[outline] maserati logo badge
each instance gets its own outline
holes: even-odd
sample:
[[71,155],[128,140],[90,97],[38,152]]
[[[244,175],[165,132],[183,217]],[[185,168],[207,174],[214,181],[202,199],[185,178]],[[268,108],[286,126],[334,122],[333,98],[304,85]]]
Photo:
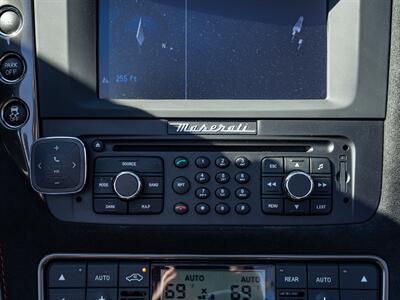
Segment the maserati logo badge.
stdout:
[[198,135],[257,135],[257,126],[256,122],[222,122],[206,121],[202,122],[196,121],[172,121],[168,123],[168,134],[175,135],[191,135],[189,134]]

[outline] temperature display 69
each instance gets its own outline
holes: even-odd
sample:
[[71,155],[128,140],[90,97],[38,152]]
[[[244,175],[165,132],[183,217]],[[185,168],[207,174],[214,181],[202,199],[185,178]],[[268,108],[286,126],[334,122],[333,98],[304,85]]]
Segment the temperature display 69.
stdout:
[[179,269],[171,268],[161,270],[161,278],[162,291],[161,300],[173,300],[177,299],[200,300],[263,300],[268,299],[266,295],[267,291],[267,279],[265,270],[238,270],[234,269],[228,270],[213,270]]

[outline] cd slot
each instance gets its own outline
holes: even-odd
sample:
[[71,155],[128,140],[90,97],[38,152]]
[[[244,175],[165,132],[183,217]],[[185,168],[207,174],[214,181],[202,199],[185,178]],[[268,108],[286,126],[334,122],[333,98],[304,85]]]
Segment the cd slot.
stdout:
[[228,151],[235,152],[263,152],[302,153],[308,153],[313,152],[316,148],[328,151],[331,144],[326,141],[315,141],[309,142],[299,141],[301,142],[293,141],[222,141],[205,142],[189,141],[181,142],[183,141],[158,141],[154,142],[146,141],[136,141],[134,142],[130,142],[112,143],[112,148],[114,152],[150,151],[158,151],[169,152],[173,151],[202,152]]

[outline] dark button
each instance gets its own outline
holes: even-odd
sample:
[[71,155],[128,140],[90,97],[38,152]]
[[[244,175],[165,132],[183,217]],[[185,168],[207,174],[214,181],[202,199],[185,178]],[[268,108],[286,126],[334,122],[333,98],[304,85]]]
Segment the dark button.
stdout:
[[235,161],[235,163],[238,168],[243,168],[241,169],[249,167],[250,163],[250,160],[245,157],[238,157]]
[[210,164],[210,160],[206,157],[200,157],[196,159],[195,163],[198,168],[207,168]]
[[22,59],[18,55],[12,54],[6,54],[0,61],[0,72],[1,78],[4,82],[9,83],[13,83],[17,82],[21,80],[25,72],[25,65]]
[[129,204],[129,213],[132,214],[137,214],[137,215],[141,214],[145,215],[146,214],[159,214],[162,212],[163,208],[163,199],[159,198],[143,198],[141,199],[137,199]]
[[367,289],[376,290],[380,288],[379,279],[379,271],[377,267],[373,265],[363,264],[344,264],[340,266],[340,285],[342,289],[357,289],[362,290]]
[[262,180],[262,190],[263,194],[282,194],[283,192],[282,186],[283,178],[281,177],[263,177]]
[[309,289],[339,289],[339,272],[338,265],[332,264],[308,264],[308,285]]
[[77,288],[86,286],[86,263],[55,262],[51,264],[48,269],[48,288]]
[[249,189],[245,188],[238,188],[235,193],[237,198],[242,199],[247,199],[249,198],[251,194]]
[[184,177],[179,177],[175,179],[173,183],[173,189],[175,193],[179,194],[183,194],[187,193],[190,189],[190,184],[189,180]]
[[49,289],[48,292],[48,300],[85,300],[86,294],[85,289],[73,289],[67,288],[69,289]]
[[10,8],[6,9],[1,13],[0,18],[0,30],[2,34],[7,35],[12,35],[16,33],[21,27],[22,23],[22,18],[20,13],[13,7],[14,8]]
[[151,195],[158,194],[163,194],[163,181],[164,181],[163,177],[143,177],[143,194],[153,194]]
[[283,214],[284,210],[283,203],[283,199],[264,199],[262,200],[263,204],[263,212],[266,214],[275,214],[280,215],[278,214]]
[[308,300],[340,300],[339,291],[340,290],[309,290],[309,296]]
[[114,199],[103,199],[99,198],[101,199],[95,199],[94,202],[94,209],[96,213],[103,214],[126,214],[127,212],[127,203],[121,200],[116,198]]
[[210,208],[208,204],[204,203],[200,203],[196,205],[195,209],[198,214],[203,215],[208,214],[210,212]]
[[240,203],[236,205],[235,209],[236,213],[237,213],[241,215],[245,215],[249,213],[251,209],[250,205],[246,203]]
[[118,300],[117,289],[111,289],[107,288],[109,289],[87,289],[87,296],[86,300]]
[[322,215],[329,214],[332,210],[332,199],[328,198],[323,198],[319,199],[312,199],[311,202],[311,214],[316,215]]
[[311,163],[311,173],[316,174],[331,174],[331,165],[329,159],[323,158],[312,158],[310,159]]
[[262,162],[262,172],[265,173],[284,173],[283,168],[283,158],[264,158]]
[[228,158],[224,157],[220,157],[216,159],[215,163],[217,167],[222,168],[227,168],[230,164],[230,160],[229,162]]
[[7,126],[11,128],[17,128],[25,124],[28,119],[28,109],[26,105],[21,100],[13,99],[6,103],[6,105],[2,107],[1,114],[1,119],[3,123]]
[[131,263],[128,262],[124,263],[120,263],[119,274],[119,285],[124,288],[131,287],[149,287],[149,274],[150,268],[149,264],[143,263],[144,264],[136,263]]
[[215,178],[217,182],[218,183],[223,184],[228,183],[230,179],[230,175],[228,173],[222,172],[218,172],[220,173],[217,173]]
[[196,182],[200,183],[198,184],[203,184],[209,182],[210,178],[209,174],[204,172],[200,172],[198,173],[197,173],[195,178]]
[[378,300],[382,299],[379,295],[379,291],[375,290],[365,291],[367,290],[342,290],[341,293],[341,300]]
[[223,188],[221,187],[217,189],[215,193],[216,197],[220,199],[225,199],[229,197],[230,196],[230,192],[227,188]]
[[288,173],[292,172],[293,171],[297,171],[310,172],[310,162],[309,158],[302,158],[296,157],[298,158],[285,158],[285,172]]
[[108,263],[98,262],[100,263],[88,262],[87,279],[87,287],[118,287],[118,263]]
[[189,164],[189,162],[187,158],[183,157],[176,157],[174,161],[174,165],[178,168],[186,168]]
[[314,182],[314,189],[313,194],[323,194],[330,195],[332,192],[332,183],[331,178],[313,178]]
[[228,204],[224,203],[218,203],[216,206],[215,210],[217,214],[224,215],[229,213],[230,211],[230,206]]
[[111,194],[114,192],[113,189],[113,177],[95,177],[94,192],[96,194]]
[[202,199],[206,199],[210,197],[210,191],[206,188],[198,188],[195,193],[197,198]]
[[117,158],[97,158],[95,168],[95,172],[100,173],[117,173],[123,171],[135,171],[141,173],[159,173],[163,172],[163,159],[156,157],[119,157]]
[[189,208],[187,204],[183,203],[178,203],[174,205],[174,212],[180,215],[186,214],[189,210]]
[[250,180],[250,176],[249,174],[244,172],[239,172],[241,173],[236,174],[235,179],[237,183],[241,184],[245,184],[249,182]]
[[285,200],[285,214],[292,215],[300,215],[309,214],[310,212],[310,201],[308,200],[304,200],[300,202],[294,202],[290,200]]
[[101,152],[103,151],[105,146],[104,147],[104,143],[100,140],[96,140],[92,142],[92,149],[96,152]]
[[277,288],[307,288],[307,273],[305,264],[281,264],[276,266],[277,274],[276,273],[277,284],[276,282]]

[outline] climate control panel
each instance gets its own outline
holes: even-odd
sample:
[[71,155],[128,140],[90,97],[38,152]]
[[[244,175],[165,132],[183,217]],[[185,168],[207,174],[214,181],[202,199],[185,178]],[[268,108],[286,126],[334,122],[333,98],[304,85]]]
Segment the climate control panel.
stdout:
[[387,266],[385,262],[377,257],[309,256],[228,256],[153,256],[121,255],[84,255],[52,255],[45,258],[40,265],[39,271],[40,281],[39,299],[57,300],[61,299],[92,300],[140,300],[195,299],[202,300],[225,299],[243,299],[263,300],[267,299],[286,300],[388,300]]

